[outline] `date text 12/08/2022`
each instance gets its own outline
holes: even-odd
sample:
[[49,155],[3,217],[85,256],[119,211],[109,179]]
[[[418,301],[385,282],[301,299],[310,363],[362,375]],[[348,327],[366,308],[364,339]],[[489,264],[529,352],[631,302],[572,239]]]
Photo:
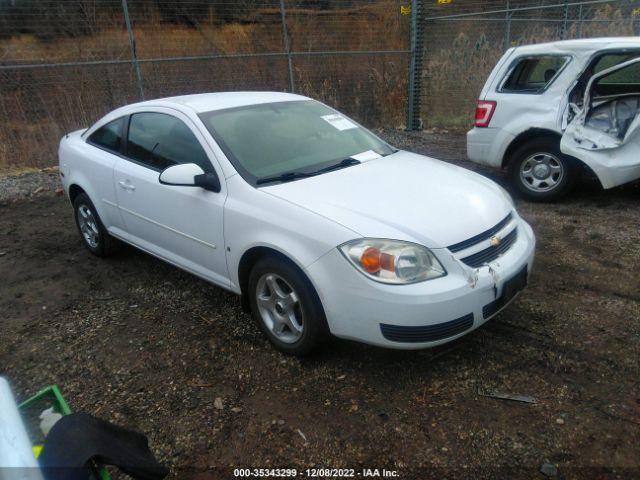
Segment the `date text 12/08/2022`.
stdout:
[[261,477],[290,478],[304,477],[311,478],[399,478],[399,472],[393,469],[377,468],[363,468],[359,469],[347,468],[314,468],[299,470],[292,468],[236,468],[233,472],[234,477],[241,478]]

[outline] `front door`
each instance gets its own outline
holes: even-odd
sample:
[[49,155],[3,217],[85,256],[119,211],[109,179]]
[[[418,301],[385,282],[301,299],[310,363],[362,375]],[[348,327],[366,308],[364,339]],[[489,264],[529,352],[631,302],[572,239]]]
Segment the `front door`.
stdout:
[[[119,207],[129,241],[143,249],[183,268],[223,286],[229,285],[224,248],[223,229],[223,210],[226,197],[226,186],[221,180],[222,192],[216,193],[197,187],[164,185],[159,182],[159,174],[164,168],[181,163],[197,163],[206,172],[216,171],[212,159],[203,146],[204,142],[198,130],[190,127],[190,120],[175,111],[157,108],[152,110],[131,114],[128,125],[125,157],[116,162],[114,178]],[[222,180],[221,170],[217,168],[217,173]]]

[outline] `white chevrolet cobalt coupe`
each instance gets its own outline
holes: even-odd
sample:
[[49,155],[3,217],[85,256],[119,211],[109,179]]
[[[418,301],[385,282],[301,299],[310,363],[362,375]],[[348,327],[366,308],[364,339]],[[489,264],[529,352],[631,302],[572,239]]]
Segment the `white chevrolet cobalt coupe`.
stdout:
[[243,304],[275,347],[288,354],[303,355],[315,347],[327,334],[392,348],[423,348],[445,343],[477,328],[508,304],[527,283],[533,260],[535,241],[531,227],[519,217],[508,193],[488,179],[464,169],[431,158],[395,149],[349,118],[321,103],[299,95],[263,92],[238,92],[182,96],[133,104],[111,112],[88,129],[72,132],[61,140],[59,155],[61,180],[74,208],[76,222],[85,246],[97,256],[108,255],[121,240],[241,296]]

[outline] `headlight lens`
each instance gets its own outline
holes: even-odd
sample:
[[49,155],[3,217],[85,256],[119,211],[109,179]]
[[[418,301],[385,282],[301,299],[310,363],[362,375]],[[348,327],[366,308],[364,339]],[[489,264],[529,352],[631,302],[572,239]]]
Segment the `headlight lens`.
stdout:
[[419,282],[444,276],[446,272],[438,260],[428,248],[420,245],[404,241],[381,239],[358,239],[344,244],[339,247],[344,256],[359,270],[367,276],[377,281],[393,284],[406,284]]

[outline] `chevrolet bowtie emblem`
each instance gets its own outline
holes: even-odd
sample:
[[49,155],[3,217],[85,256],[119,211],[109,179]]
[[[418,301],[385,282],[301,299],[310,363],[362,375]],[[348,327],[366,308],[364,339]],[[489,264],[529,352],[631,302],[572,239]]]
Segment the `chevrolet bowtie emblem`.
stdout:
[[499,236],[495,235],[497,236],[492,236],[490,239],[490,245],[494,247],[496,247],[501,244],[502,239]]

